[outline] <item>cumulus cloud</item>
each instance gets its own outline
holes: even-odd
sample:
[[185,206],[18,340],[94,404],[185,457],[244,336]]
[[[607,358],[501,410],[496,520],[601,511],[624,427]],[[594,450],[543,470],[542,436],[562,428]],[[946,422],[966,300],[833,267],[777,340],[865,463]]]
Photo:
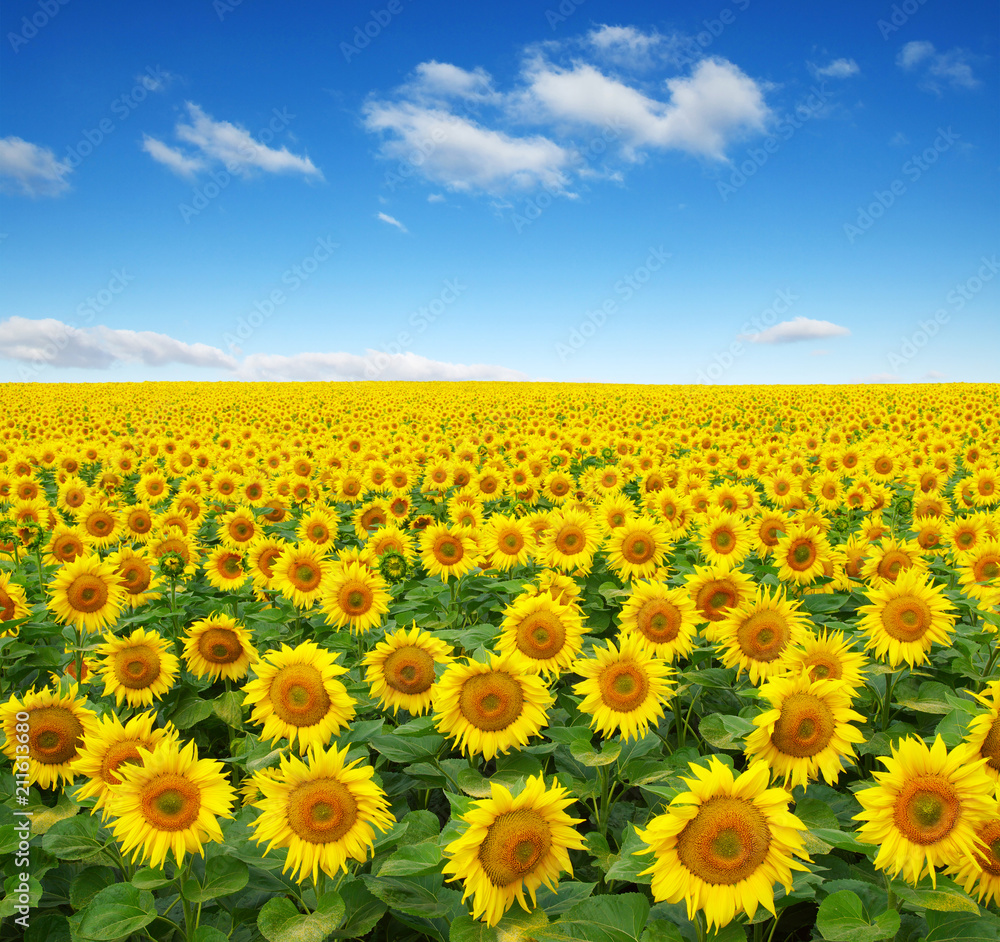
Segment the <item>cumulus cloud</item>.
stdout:
[[383,212],[376,213],[378,219],[386,223],[399,229],[403,232],[409,232],[405,225],[395,218]]
[[799,316],[791,320],[777,324],[748,338],[752,343],[776,344],[787,343],[850,335],[850,330],[843,326],[837,325],[829,321],[812,319]]
[[[144,150],[176,173],[187,175],[214,163],[221,163],[228,171],[248,178],[256,172],[300,174],[305,177],[322,179],[322,173],[309,158],[293,154],[286,147],[274,148],[254,138],[252,134],[240,126],[227,121],[217,121],[205,113],[201,107],[191,102],[186,102],[188,121],[181,120],[176,125],[174,131],[177,138],[195,149],[193,153],[185,153],[149,136],[144,139]],[[269,127],[260,131],[260,136],[274,133]]]
[[523,381],[528,379],[526,374],[500,366],[483,364],[460,364],[434,360],[412,353],[388,354],[369,349],[364,356],[341,352],[329,353],[304,353],[292,355],[254,354],[245,358],[238,372],[238,378],[252,380],[289,381],[346,381],[371,379],[419,381]]
[[411,80],[400,89],[414,98],[431,101],[438,101],[454,98],[464,99],[473,102],[482,102],[495,100],[497,95],[492,86],[492,77],[480,67],[470,71],[452,64],[432,60],[418,65]]
[[59,161],[51,149],[28,142],[18,137],[0,138],[0,189],[32,197],[57,196],[70,188],[67,178],[72,171],[70,166]]
[[905,71],[918,73],[921,77],[920,86],[939,95],[943,87],[972,89],[982,85],[972,71],[972,57],[967,51],[957,47],[944,52],[938,52],[935,46],[930,41],[910,41],[902,47],[896,58],[896,64]]
[[860,73],[860,69],[855,60],[846,58],[839,58],[832,61],[825,66],[818,66],[811,63],[811,69],[817,78],[847,78],[856,75]]

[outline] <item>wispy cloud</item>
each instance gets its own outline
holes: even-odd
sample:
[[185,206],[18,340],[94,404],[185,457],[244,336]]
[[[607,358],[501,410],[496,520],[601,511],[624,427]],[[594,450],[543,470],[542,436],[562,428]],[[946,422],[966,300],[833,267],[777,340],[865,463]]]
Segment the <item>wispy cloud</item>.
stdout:
[[32,197],[57,196],[71,188],[66,177],[73,171],[70,166],[59,161],[51,149],[28,142],[18,137],[0,138],[0,189]]
[[166,166],[180,176],[190,177],[206,167],[206,162],[198,156],[187,156],[177,149],[173,148],[157,139],[144,135],[142,149],[158,162]]
[[921,77],[920,86],[939,95],[943,87],[972,89],[981,86],[981,81],[975,77],[972,68],[972,55],[967,51],[957,47],[940,53],[930,41],[910,41],[901,48],[896,59],[896,64],[905,71],[918,73]]
[[779,344],[850,335],[850,329],[824,320],[816,320],[800,316],[788,321],[782,322],[773,326],[750,337],[752,343]]
[[417,381],[466,381],[470,380],[509,381],[523,381],[529,379],[526,374],[500,366],[485,364],[463,364],[432,360],[414,353],[386,354],[369,349],[364,356],[342,352],[328,353],[304,353],[287,356],[272,354],[252,354],[245,359],[238,371],[238,377],[245,380],[295,381],[347,381],[371,379]]
[[833,60],[825,66],[820,66],[810,62],[810,69],[817,78],[846,78],[851,77],[860,73],[860,68],[854,59],[842,58],[838,58]]
[[397,219],[383,212],[380,212],[375,215],[378,219],[386,223],[399,229],[404,233],[408,232],[407,227]]

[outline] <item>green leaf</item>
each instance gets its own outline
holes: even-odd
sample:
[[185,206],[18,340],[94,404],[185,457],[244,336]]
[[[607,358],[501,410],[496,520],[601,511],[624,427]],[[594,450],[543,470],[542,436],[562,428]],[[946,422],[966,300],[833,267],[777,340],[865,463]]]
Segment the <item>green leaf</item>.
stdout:
[[68,793],[64,791],[60,796],[55,806],[51,807],[43,805],[34,805],[29,809],[34,812],[31,820],[33,835],[44,835],[59,821],[75,816],[81,809],[80,805],[70,797]]
[[108,942],[126,937],[150,924],[157,916],[152,894],[146,891],[140,891],[129,883],[110,885],[95,895],[82,913],[70,921],[75,923],[75,937],[96,942]]
[[892,889],[905,903],[908,907],[945,912],[960,912],[979,913],[979,906],[963,889],[948,879],[938,877],[936,888],[927,886],[915,888],[899,880],[893,882]]
[[158,870],[147,867],[137,871],[133,876],[131,883],[140,890],[144,889],[153,890],[169,884],[174,880],[167,878],[162,870]]
[[71,882],[69,896],[71,905],[75,911],[82,910],[87,904],[99,891],[116,882],[116,871],[109,867],[87,867],[76,874]]
[[205,719],[213,713],[213,701],[204,700],[191,693],[187,693],[181,699],[177,707],[169,718],[172,723],[180,730],[188,729]]
[[954,695],[952,691],[943,684],[932,681],[924,681],[919,686],[915,697],[903,698],[895,697],[895,703],[917,712],[945,715],[953,710],[951,699]]
[[648,869],[655,859],[652,855],[635,853],[647,849],[647,845],[642,842],[633,826],[627,825],[625,831],[623,843],[620,853],[608,870],[607,879],[640,884],[649,884],[652,880],[652,874],[640,875],[641,871]]
[[587,767],[598,767],[608,765],[616,761],[622,750],[622,741],[605,740],[601,749],[595,749],[588,740],[574,740],[570,745],[570,751],[574,758]]
[[699,726],[699,734],[710,745],[718,749],[738,751],[743,749],[743,738],[755,729],[754,723],[739,716],[717,713],[706,717]]
[[287,897],[274,897],[265,903],[257,918],[257,927],[268,942],[323,942],[340,926],[345,914],[345,903],[337,892],[328,892],[321,897],[315,912],[303,915]]
[[61,860],[84,860],[94,857],[102,851],[103,843],[96,838],[101,824],[96,816],[86,816],[76,816],[56,822],[45,835],[42,842],[43,849]]
[[212,858],[206,865],[206,873],[204,885],[194,879],[183,881],[182,894],[189,902],[202,903],[240,891],[246,886],[249,879],[249,870],[247,864],[235,858],[222,856]]
[[228,936],[217,928],[207,925],[200,925],[195,931],[192,937],[192,942],[228,942]]
[[410,736],[395,733],[387,735],[373,736],[370,741],[371,747],[391,761],[404,764],[427,759],[436,755],[444,742],[444,737],[432,733],[428,733],[418,736]]
[[595,858],[597,866],[605,873],[617,858],[617,854],[611,851],[607,839],[601,835],[599,831],[592,831],[585,836],[586,849]]
[[816,923],[817,927],[824,938],[833,942],[875,942],[879,940],[892,938],[900,927],[900,916],[893,908],[882,913],[872,921],[867,917],[861,900],[855,892],[848,890],[841,890],[825,898],[820,905]]
[[432,840],[412,845],[404,846],[398,849],[379,871],[378,875],[382,877],[395,876],[415,876],[434,873],[439,870],[442,857],[441,850],[438,844]]
[[361,878],[368,890],[391,908],[405,913],[430,919],[446,916],[461,899],[461,894],[456,891],[444,888],[444,879],[441,873],[418,877],[388,877],[364,875]]
[[663,920],[655,919],[648,922],[640,942],[684,942],[679,928],[673,923]]
[[47,913],[37,914],[33,912],[30,917],[29,925],[23,937],[24,942],[72,942],[70,926],[67,916],[57,913]]
[[635,893],[607,895],[590,898],[574,906],[549,926],[536,931],[535,939],[539,942],[574,942],[579,939],[588,942],[638,942],[645,926],[650,907],[646,897]]
[[1000,938],[1000,920],[994,915],[984,911],[976,915],[947,913],[928,911],[925,916],[928,928],[925,942],[994,942]]
[[344,924],[329,935],[327,939],[359,939],[366,935],[378,922],[387,910],[386,905],[371,894],[360,880],[356,879],[341,885],[339,892],[344,902],[347,914]]
[[537,932],[549,923],[544,911],[539,908],[530,913],[526,913],[517,906],[508,911],[496,926],[490,927],[466,914],[459,915],[451,924],[449,942],[527,942],[538,937]]
[[223,693],[211,703],[213,712],[228,725],[238,730],[243,730],[243,716],[242,712],[243,694],[239,691],[232,690]]
[[828,614],[839,612],[849,602],[849,596],[840,594],[813,594],[802,597],[801,603],[804,610],[812,614]]
[[859,842],[853,834],[826,828],[812,828],[810,833],[831,846],[843,850],[851,851],[868,855],[874,851],[874,846]]
[[719,689],[729,690],[733,688],[737,670],[733,668],[706,668],[706,669],[681,672],[679,676],[688,684]]

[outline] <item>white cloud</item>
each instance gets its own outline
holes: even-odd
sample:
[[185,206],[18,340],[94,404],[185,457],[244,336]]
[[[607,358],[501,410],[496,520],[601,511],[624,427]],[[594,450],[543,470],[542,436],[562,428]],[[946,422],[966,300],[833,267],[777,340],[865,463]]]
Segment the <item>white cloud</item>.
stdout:
[[445,202],[445,198],[443,194],[433,193],[428,195],[427,201],[433,203]]
[[903,146],[909,143],[909,140],[903,132],[897,131],[889,141],[890,145],[899,146]]
[[382,145],[382,156],[398,161],[411,172],[415,169],[425,177],[455,190],[479,189],[493,193],[509,187],[522,188],[540,184],[562,190],[567,181],[565,171],[571,163],[571,152],[543,136],[519,137],[484,127],[472,120],[455,114],[448,110],[404,101],[397,103],[371,101],[365,108],[365,128],[391,135]]
[[465,99],[471,101],[488,101],[496,98],[496,93],[493,89],[491,76],[480,67],[470,71],[452,64],[432,60],[418,65],[413,79],[402,87],[402,91],[417,99],[437,101],[453,98]]
[[818,349],[810,351],[810,355],[815,356],[823,356],[832,354],[830,350],[822,349]]
[[323,175],[309,158],[293,154],[285,147],[273,148],[255,139],[246,129],[227,121],[216,121],[204,112],[202,107],[187,101],[188,122],[178,121],[174,130],[177,138],[195,148],[195,154],[185,154],[153,138],[155,153],[144,144],[144,149],[160,162],[164,163],[176,172],[192,173],[198,161],[205,165],[214,161],[223,164],[229,172],[246,177],[257,171],[272,173],[292,173],[322,180]]
[[180,176],[191,177],[206,166],[205,161],[198,157],[191,157],[153,137],[144,134],[142,149],[157,161],[163,164]]
[[135,362],[153,366],[177,363],[203,367],[235,368],[237,361],[217,348],[200,343],[188,344],[161,333],[117,329],[101,326],[79,328],[68,325],[56,319],[30,319],[14,316],[0,323],[0,357],[22,361],[46,363],[54,367],[105,369],[117,362]]
[[816,320],[800,316],[788,321],[782,322],[749,337],[750,341],[754,343],[777,344],[811,340],[822,338],[850,335],[850,329],[824,320]]
[[59,161],[51,149],[28,142],[18,137],[0,138],[0,189],[33,197],[46,196],[56,196],[68,190],[69,184],[66,178],[73,171],[70,166]]
[[840,58],[832,61],[826,66],[818,66],[811,64],[811,69],[816,76],[820,78],[845,78],[860,74],[860,69],[855,60],[844,58]]
[[957,47],[944,52],[938,52],[933,44],[927,41],[910,41],[902,47],[896,59],[897,65],[906,71],[919,71],[922,76],[920,86],[939,95],[943,84],[956,88],[972,89],[978,87],[981,83],[974,75],[971,62],[972,56],[966,51]]
[[499,381],[523,381],[529,378],[523,373],[500,366],[481,364],[459,364],[433,360],[411,353],[389,355],[368,349],[366,356],[340,352],[334,353],[304,353],[287,356],[275,354],[252,354],[244,360],[239,371],[239,378],[249,380],[292,381],[346,381],[370,379],[420,381],[459,381],[476,380]]
[[382,212],[376,214],[377,218],[386,223],[399,229],[404,233],[408,232],[406,226],[392,216]]

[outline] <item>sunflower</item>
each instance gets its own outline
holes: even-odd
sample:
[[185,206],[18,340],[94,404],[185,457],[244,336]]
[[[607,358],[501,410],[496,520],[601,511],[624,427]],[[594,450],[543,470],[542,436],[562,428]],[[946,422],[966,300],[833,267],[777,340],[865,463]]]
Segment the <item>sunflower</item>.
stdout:
[[741,515],[712,507],[700,521],[700,549],[709,564],[731,568],[738,567],[751,551],[751,529]]
[[984,770],[985,758],[977,758],[969,744],[962,744],[949,752],[942,738],[938,735],[931,747],[913,736],[902,739],[889,757],[878,757],[888,771],[873,773],[878,785],[854,793],[863,809],[854,819],[865,822],[857,831],[857,840],[879,846],[874,868],[888,871],[894,879],[901,871],[906,880],[914,885],[928,872],[936,886],[936,866],[958,864],[975,854],[977,847],[977,831],[998,813],[993,781]]
[[339,519],[335,511],[331,509],[317,506],[313,508],[300,519],[296,532],[296,537],[300,542],[309,543],[327,550],[332,550],[337,536]]
[[127,547],[123,547],[108,557],[108,561],[113,564],[120,579],[126,604],[133,610],[160,598],[162,593],[155,591],[161,583],[159,576],[153,573],[153,562],[148,551],[144,548],[138,550]]
[[988,907],[991,901],[1000,901],[1000,816],[993,816],[977,829],[977,846],[974,852],[957,863],[950,865],[945,872],[964,888],[967,894],[972,895],[973,887],[977,887],[977,900]]
[[791,796],[782,788],[768,788],[769,774],[765,763],[752,765],[738,777],[714,755],[707,760],[707,767],[690,763],[691,778],[682,778],[689,790],[676,796],[663,814],[652,819],[645,830],[636,830],[645,847],[636,854],[654,854],[654,863],[642,873],[651,875],[654,900],[686,904],[688,918],[693,921],[698,911],[704,911],[708,928],[726,926],[742,911],[752,920],[759,905],[775,914],[773,888],[778,882],[791,892],[792,870],[807,871],[807,867],[792,856],[809,861],[803,842],[804,823],[788,811]]
[[831,631],[825,628],[818,634],[807,632],[798,646],[787,649],[784,655],[785,664],[794,672],[805,672],[813,681],[825,679],[840,680],[852,688],[859,688],[865,684],[864,674],[869,662],[864,655],[853,650],[852,643],[839,631]]
[[549,594],[557,602],[571,606],[581,612],[580,600],[582,595],[581,586],[570,576],[552,569],[542,569],[536,576],[536,584],[526,584],[522,590],[525,595]]
[[233,618],[225,614],[213,613],[209,617],[198,620],[187,628],[183,654],[188,670],[197,677],[206,677],[213,682],[222,677],[228,680],[242,680],[247,674],[250,665],[259,661],[258,653],[252,642],[249,632]]
[[90,780],[80,786],[75,795],[77,801],[96,798],[92,811],[101,811],[103,821],[108,818],[114,788],[122,781],[116,773],[123,763],[139,761],[139,747],[153,753],[161,743],[177,741],[177,731],[170,724],[166,728],[154,729],[155,713],[149,712],[138,714],[123,725],[117,715],[113,713],[98,718],[95,730],[85,736],[73,766],[74,773]]
[[965,741],[974,751],[977,758],[987,759],[984,769],[993,780],[996,788],[1000,791],[1000,681],[992,681],[981,694],[974,694],[977,700],[987,708],[987,713],[976,715],[970,722]]
[[527,669],[549,676],[558,674],[569,667],[580,652],[585,629],[580,611],[574,606],[556,601],[549,593],[532,596],[523,595],[505,608],[500,637],[496,646],[501,654],[519,652],[524,658]]
[[410,630],[400,629],[384,638],[365,656],[363,663],[367,669],[365,678],[370,687],[371,696],[379,701],[383,709],[392,708],[394,716],[400,707],[413,715],[423,715],[431,708],[436,664],[450,664],[453,660],[450,647],[429,633],[418,628],[414,622]]
[[274,566],[278,558],[289,544],[281,538],[275,537],[260,537],[251,544],[247,552],[247,566],[250,572],[254,587],[259,590],[269,590],[274,588]]
[[606,542],[606,547],[609,565],[624,580],[649,577],[663,564],[671,545],[670,538],[665,528],[651,517],[629,517],[622,525],[611,530]]
[[729,570],[723,567],[706,566],[702,567],[696,566],[694,573],[685,579],[685,587],[692,598],[701,623],[712,623],[724,620],[728,611],[753,595],[755,585],[751,577],[737,569]]
[[67,623],[90,632],[97,632],[115,623],[119,617],[125,600],[125,592],[114,564],[95,555],[88,555],[75,560],[61,569],[49,585],[50,598],[47,605],[60,623]]
[[843,761],[855,758],[852,745],[864,742],[866,737],[850,723],[865,723],[865,718],[851,709],[851,688],[837,680],[813,680],[805,673],[793,677],[774,678],[760,687],[760,698],[771,706],[752,721],[758,728],[747,736],[745,752],[752,762],[762,762],[768,765],[774,779],[783,778],[784,788],[790,789],[801,785],[804,789],[821,774],[828,784],[833,784],[841,774]]
[[312,545],[287,545],[271,566],[274,574],[272,580],[273,586],[298,609],[309,609],[322,594],[324,581],[330,569],[330,565],[324,558],[322,550]]
[[180,868],[186,853],[203,855],[203,842],[224,840],[217,818],[229,818],[236,795],[220,761],[199,758],[197,747],[193,741],[182,747],[174,741],[164,741],[153,752],[137,747],[139,761],[126,763],[117,769],[122,784],[116,786],[112,798],[111,812],[117,819],[113,825],[113,836],[120,842],[123,854],[131,851],[133,863],[146,863],[153,868],[163,868],[169,850]]
[[216,529],[217,535],[223,546],[231,550],[241,550],[249,545],[256,539],[260,537],[261,533],[252,510],[246,507],[238,506],[232,510],[220,516],[216,523]]
[[[30,612],[24,588],[20,585],[11,581],[11,573],[0,571],[0,623],[19,620],[28,616]],[[9,633],[17,634],[17,626],[2,633],[0,637],[8,636]]]
[[84,738],[97,730],[96,714],[85,706],[85,700],[77,696],[78,684],[71,684],[64,690],[46,688],[36,692],[33,687],[20,697],[12,696],[8,702],[0,707],[0,721],[5,737],[4,754],[15,763],[15,771],[27,772],[29,782],[41,788],[53,788],[62,782],[71,783],[76,775],[73,765]]
[[59,523],[52,531],[46,545],[46,550],[43,560],[47,565],[61,566],[72,562],[77,558],[87,554],[91,545],[90,541],[78,527],[70,527]]
[[986,538],[986,517],[981,514],[974,514],[969,516],[962,517],[943,525],[942,530],[943,539],[954,555],[960,556],[973,550]]
[[394,552],[403,557],[408,566],[416,557],[413,535],[407,531],[400,529],[397,522],[392,522],[374,532],[365,543],[364,554],[369,565],[374,568],[378,568],[380,559],[388,552]]
[[891,667],[895,668],[904,661],[912,667],[925,663],[933,643],[946,644],[950,638],[955,619],[954,610],[945,595],[945,586],[933,586],[927,577],[918,570],[905,571],[893,582],[884,582],[881,587],[871,588],[868,593],[871,604],[858,608],[859,614],[864,616],[857,626],[870,637],[865,649],[874,651],[875,657],[888,660]]
[[634,634],[640,637],[642,645],[653,655],[670,663],[690,655],[696,633],[697,613],[694,603],[684,587],[671,588],[662,582],[652,581],[633,582],[632,593],[623,606],[620,616],[620,624],[622,636]]
[[453,739],[459,751],[471,755],[483,755],[486,760],[524,745],[548,723],[547,712],[553,701],[552,695],[538,675],[530,672],[521,655],[491,653],[486,663],[467,658],[465,665],[458,662],[450,664],[434,687],[433,702],[436,726],[441,733]]
[[234,549],[221,545],[210,551],[202,564],[207,580],[213,587],[222,592],[236,592],[246,583],[250,573],[244,568],[244,558],[242,549]]
[[754,595],[729,611],[725,620],[716,625],[712,637],[723,649],[717,654],[725,667],[737,667],[738,675],[746,671],[753,685],[786,671],[784,655],[788,648],[801,643],[804,638],[808,623],[808,615],[800,611],[800,603],[787,600],[784,589],[775,589],[772,594],[768,587],[760,585]]
[[879,586],[897,581],[902,573],[911,570],[920,575],[928,570],[928,562],[923,556],[923,550],[915,540],[901,540],[886,536],[869,548],[869,556],[863,567],[862,576],[871,586]]
[[321,597],[321,607],[326,615],[326,623],[338,628],[347,625],[352,633],[365,633],[378,626],[388,611],[390,597],[385,580],[380,574],[355,563],[335,567],[329,577]]
[[293,746],[297,739],[299,752],[304,753],[311,747],[325,747],[355,716],[355,703],[337,676],[347,673],[347,669],[336,664],[337,655],[321,648],[313,641],[306,641],[293,648],[283,643],[280,650],[270,650],[255,667],[256,679],[244,685],[245,704],[254,707],[249,721],[263,726],[261,737],[273,743],[286,737]]
[[830,553],[830,546],[826,538],[818,528],[790,524],[787,531],[779,538],[773,552],[774,560],[779,567],[778,575],[781,580],[799,585],[808,585],[824,574],[824,558]]
[[549,567],[569,572],[577,570],[589,571],[594,556],[603,541],[599,524],[588,515],[578,510],[569,509],[550,513],[548,520],[548,529],[544,532],[537,556]]
[[608,531],[615,529],[624,525],[626,521],[635,516],[636,508],[631,498],[616,489],[610,493],[606,493],[597,505],[596,510],[596,515]]
[[1000,475],[996,469],[991,467],[983,467],[974,472],[971,482],[973,502],[978,506],[991,506],[1000,500]]
[[784,511],[770,510],[762,508],[752,522],[751,527],[751,537],[752,547],[758,558],[762,560],[772,553],[778,543],[779,537],[789,528],[789,517]]
[[516,899],[525,911],[530,911],[524,897],[527,889],[533,906],[537,905],[536,890],[543,884],[556,893],[560,872],[573,873],[568,851],[584,848],[583,838],[574,828],[584,820],[570,817],[564,810],[575,801],[567,788],[557,784],[546,790],[543,775],[528,778],[522,791],[515,797],[502,785],[492,782],[490,798],[473,801],[473,807],[459,818],[466,826],[457,838],[443,848],[448,860],[442,869],[450,881],[464,880],[463,901],[473,895],[473,918],[482,920],[489,926],[495,926]]
[[669,686],[670,666],[650,654],[639,636],[633,634],[622,637],[619,648],[609,639],[606,648],[595,648],[593,658],[576,660],[572,670],[585,679],[574,685],[574,692],[584,697],[578,710],[592,715],[591,727],[607,738],[619,731],[623,741],[643,739],[650,725],[663,717],[663,705],[672,695]]
[[114,693],[118,705],[127,702],[130,707],[149,706],[164,695],[175,683],[178,670],[178,658],[171,651],[172,644],[154,631],[137,628],[127,637],[117,638],[110,634],[104,636],[105,643],[97,647],[96,651],[102,658],[99,670],[105,684],[104,695]]
[[420,549],[421,561],[429,576],[439,576],[446,583],[451,576],[461,577],[476,567],[479,550],[472,532],[462,527],[450,527],[442,522],[427,527],[420,533]]
[[255,775],[255,783],[263,797],[253,804],[263,813],[250,825],[255,829],[254,839],[259,845],[268,842],[265,854],[277,847],[289,848],[282,873],[291,869],[293,878],[300,882],[310,877],[316,882],[320,870],[332,877],[340,870],[347,872],[347,859],[364,863],[373,848],[376,828],[384,834],[395,822],[385,792],[373,782],[374,767],[360,764],[360,759],[345,765],[349,747],[310,748],[307,763],[294,756],[282,756],[277,775]]
[[960,557],[958,569],[959,580],[965,594],[981,603],[996,605],[1000,590],[1000,541],[990,539],[985,541],[972,551]]
[[531,559],[534,542],[533,535],[527,522],[511,515],[496,514],[489,519],[481,532],[480,547],[491,568],[506,572],[514,568],[527,565]]
[[92,499],[76,512],[78,524],[89,540],[92,546],[96,548],[105,548],[117,542],[122,534],[123,529],[121,520],[117,510],[98,499]]

